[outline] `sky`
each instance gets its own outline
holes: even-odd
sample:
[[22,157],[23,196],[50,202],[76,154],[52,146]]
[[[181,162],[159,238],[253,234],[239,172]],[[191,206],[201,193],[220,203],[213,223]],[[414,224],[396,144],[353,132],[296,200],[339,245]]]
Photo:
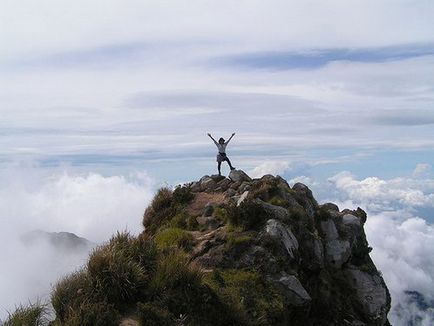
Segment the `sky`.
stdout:
[[[62,1],[0,0],[0,207],[0,235],[13,239],[26,230],[41,228],[51,231],[69,231],[101,243],[120,228],[139,233],[141,214],[158,186],[190,181],[215,172],[215,149],[205,133],[226,137],[237,132],[227,151],[234,165],[255,176],[270,173],[283,175],[287,180],[301,180],[311,187],[319,201],[334,201],[350,208],[360,206],[368,211],[367,235],[373,250],[373,258],[391,288],[394,307],[405,302],[404,291],[416,289],[432,300],[434,291],[434,258],[430,252],[434,240],[434,32],[434,2],[401,0],[368,1],[195,1]],[[47,294],[48,285],[61,274],[74,269],[74,264],[45,277],[41,286]],[[408,315],[421,313],[428,324],[434,313],[412,308]],[[0,295],[0,310],[10,309],[13,300]],[[0,274],[0,285],[4,284],[19,266],[11,264],[10,273]],[[404,318],[393,315],[394,325],[405,324]],[[24,288],[14,300],[27,301]],[[15,248],[11,239],[9,252]]]

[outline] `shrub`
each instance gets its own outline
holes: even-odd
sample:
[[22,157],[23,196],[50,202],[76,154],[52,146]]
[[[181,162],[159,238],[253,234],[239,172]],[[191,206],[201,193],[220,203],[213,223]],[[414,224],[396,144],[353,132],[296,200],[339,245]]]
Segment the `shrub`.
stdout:
[[73,311],[69,317],[65,325],[70,326],[115,326],[119,325],[120,318],[120,314],[114,307],[114,305],[103,302],[84,302],[79,306],[77,310]]
[[152,303],[146,302],[148,303],[137,303],[137,314],[140,320],[142,325],[147,326],[166,326],[175,325],[171,318],[173,317],[169,311],[158,306]]
[[189,263],[189,256],[180,250],[173,250],[160,257],[155,275],[151,283],[153,290],[158,292],[168,288],[175,288],[185,286],[193,286],[199,284],[202,277],[202,273],[199,268]]
[[173,203],[172,196],[172,192],[169,188],[165,187],[158,190],[151,203],[146,209],[143,218],[143,225],[148,232],[154,233],[162,223],[170,217],[174,215],[172,203]]
[[80,270],[80,271],[73,273],[59,281],[55,286],[51,295],[51,302],[56,313],[58,319],[63,322],[68,318],[68,314],[75,309],[77,309],[86,298],[87,293],[90,292],[90,283],[86,270]]
[[185,231],[179,228],[168,228],[158,232],[155,236],[155,242],[158,248],[162,249],[170,247],[176,247],[181,248],[187,250],[191,250],[193,240],[192,235]]
[[194,194],[192,192],[190,187],[188,186],[177,186],[173,192],[172,196],[173,202],[177,204],[184,205],[188,204],[194,198]]
[[7,319],[3,324],[5,326],[43,326],[48,325],[49,321],[48,319],[49,313],[46,305],[39,302],[32,304],[31,303],[26,306],[21,305],[17,307],[15,311],[9,315]]
[[214,209],[214,217],[219,221],[224,224],[228,223],[228,212],[225,208],[216,206]]
[[198,226],[198,224],[195,217],[190,215],[184,210],[182,210],[182,211],[174,216],[170,221],[169,226],[188,230],[197,230]]
[[90,256],[87,266],[91,284],[93,289],[99,297],[107,300],[118,308],[136,299],[146,287],[155,266],[156,252],[151,241],[145,237],[133,238],[127,233],[118,234],[111,239],[108,244],[97,248]]
[[222,271],[216,271],[206,277],[205,281],[210,287],[214,289],[219,296],[221,301],[225,302],[236,310],[244,321],[244,324],[253,325],[286,325],[286,316],[284,316],[284,299],[280,293],[270,284],[263,280],[257,272],[245,270],[226,270]]
[[275,196],[271,198],[268,202],[273,205],[280,206],[286,206],[287,204],[283,199],[278,196]]
[[231,225],[235,227],[241,227],[242,230],[256,229],[262,226],[268,218],[268,214],[265,210],[262,205],[253,201],[249,200],[244,200],[239,206],[233,205],[229,206],[227,210],[227,214],[228,220]]
[[[184,208],[194,197],[189,186],[177,186],[174,191],[173,191],[166,187],[159,189],[148,208],[145,211],[143,219],[143,225],[148,233],[155,234],[160,226],[169,224],[170,225],[185,228],[195,227],[194,223],[190,217],[185,213]],[[177,219],[173,223],[178,223],[181,225],[173,225],[171,221],[175,218]],[[185,217],[185,221],[181,220]]]

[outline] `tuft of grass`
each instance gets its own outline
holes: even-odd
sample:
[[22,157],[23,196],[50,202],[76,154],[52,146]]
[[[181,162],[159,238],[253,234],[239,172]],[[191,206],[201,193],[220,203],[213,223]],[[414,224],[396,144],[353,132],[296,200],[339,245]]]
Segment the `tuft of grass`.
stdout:
[[274,286],[268,283],[262,278],[258,272],[246,270],[237,270],[217,270],[207,275],[204,280],[218,295],[221,301],[225,302],[235,310],[241,317],[245,324],[252,325],[286,325],[287,317],[285,315],[284,298]]
[[90,290],[90,280],[85,269],[73,273],[59,281],[54,287],[51,297],[51,302],[56,313],[57,318],[62,322],[66,321],[70,314],[86,300],[86,295]]
[[88,273],[93,291],[94,291],[109,302],[115,304],[118,308],[126,304],[135,300],[147,286],[150,276],[153,271],[157,252],[152,242],[145,237],[134,238],[128,233],[117,233],[107,244],[98,248],[91,253],[87,266]]
[[142,324],[148,326],[167,326],[174,325],[173,319],[174,319],[172,314],[168,310],[158,306],[152,303],[147,302],[145,303],[137,303],[137,314]]
[[65,325],[70,326],[118,326],[121,318],[119,312],[115,309],[113,304],[109,304],[103,301],[104,302],[83,302],[78,308],[71,313]]
[[[177,186],[174,191],[166,187],[159,189],[155,195],[150,205],[145,210],[143,218],[143,225],[149,234],[155,234],[161,226],[173,225],[179,223],[178,227],[185,228],[193,228],[197,226],[187,214],[185,211],[185,207],[193,200],[194,196],[189,186]],[[172,222],[175,217],[177,219]]]
[[187,254],[180,250],[172,250],[159,258],[157,269],[151,282],[151,286],[156,292],[166,289],[187,286],[194,286],[200,283],[202,278],[202,273],[199,268],[194,265],[190,264],[189,258]]
[[185,210],[182,210],[182,211],[174,216],[170,221],[169,226],[172,227],[184,229],[189,230],[197,230],[199,225],[198,224],[194,216],[189,215]]
[[278,196],[275,196],[271,198],[268,202],[273,205],[279,206],[283,206],[283,207],[287,206],[287,204],[282,198]]
[[174,202],[181,205],[185,205],[189,203],[193,200],[194,196],[189,186],[183,185],[185,186],[177,186],[173,192],[172,194],[172,198]]
[[46,305],[39,302],[31,303],[27,305],[19,305],[12,314],[10,313],[6,321],[1,325],[8,326],[45,326],[49,324],[49,313]]
[[226,240],[226,244],[227,248],[231,248],[237,246],[250,243],[253,239],[252,236],[248,235],[241,235],[233,233],[228,233]]
[[156,245],[159,249],[163,249],[171,247],[177,247],[188,251],[192,248],[193,238],[191,234],[184,230],[179,228],[168,228],[158,232],[155,236],[155,241]]
[[257,229],[261,227],[265,223],[269,216],[263,206],[256,202],[251,200],[244,200],[239,206],[233,205],[228,206],[227,211],[227,216],[229,224],[234,227],[240,227],[243,231],[248,230]]
[[173,207],[172,192],[169,188],[165,187],[158,190],[151,203],[146,209],[144,213],[143,220],[143,225],[148,232],[154,233],[162,223],[172,216],[174,215]]

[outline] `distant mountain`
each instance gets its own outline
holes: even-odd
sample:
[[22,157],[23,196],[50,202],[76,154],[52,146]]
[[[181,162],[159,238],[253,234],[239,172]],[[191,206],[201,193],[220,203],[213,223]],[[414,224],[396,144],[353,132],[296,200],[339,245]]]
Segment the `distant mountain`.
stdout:
[[77,236],[73,233],[67,232],[49,232],[41,230],[35,230],[26,233],[21,236],[21,240],[26,246],[31,246],[43,243],[48,243],[53,246],[61,250],[76,251],[88,250],[96,244],[82,237]]
[[400,304],[395,307],[394,310],[400,321],[404,325],[411,326],[426,325],[430,324],[431,326],[434,321],[434,300],[431,300],[418,291],[405,291],[405,300],[403,304]]

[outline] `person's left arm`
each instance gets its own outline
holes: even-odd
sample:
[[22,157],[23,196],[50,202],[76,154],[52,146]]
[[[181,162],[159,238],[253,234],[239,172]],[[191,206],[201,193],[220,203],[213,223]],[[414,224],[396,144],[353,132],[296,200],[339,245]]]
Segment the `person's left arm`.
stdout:
[[227,145],[230,141],[235,135],[235,134],[234,132],[226,142]]

